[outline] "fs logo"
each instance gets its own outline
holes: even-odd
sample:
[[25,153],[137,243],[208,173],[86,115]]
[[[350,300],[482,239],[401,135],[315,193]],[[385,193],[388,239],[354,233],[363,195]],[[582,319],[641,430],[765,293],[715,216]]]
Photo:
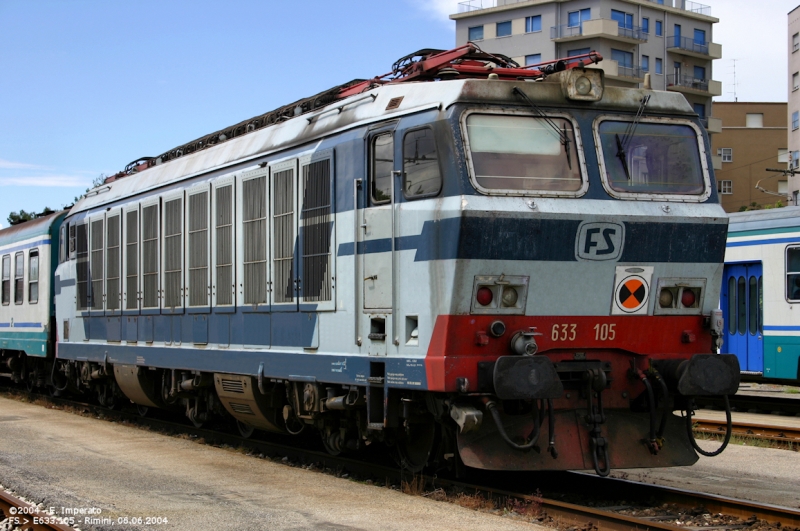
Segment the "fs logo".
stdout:
[[624,239],[624,225],[611,222],[584,222],[579,225],[575,253],[576,259],[580,261],[599,261],[616,260],[621,256]]

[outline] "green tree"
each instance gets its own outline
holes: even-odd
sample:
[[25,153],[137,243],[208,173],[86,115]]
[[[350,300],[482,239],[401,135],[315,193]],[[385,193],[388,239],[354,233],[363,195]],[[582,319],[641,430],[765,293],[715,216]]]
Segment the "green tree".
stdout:
[[43,211],[39,213],[31,212],[27,212],[21,209],[19,212],[11,212],[8,217],[7,220],[10,225],[15,225],[54,213],[55,211],[49,208],[50,207],[45,207]]

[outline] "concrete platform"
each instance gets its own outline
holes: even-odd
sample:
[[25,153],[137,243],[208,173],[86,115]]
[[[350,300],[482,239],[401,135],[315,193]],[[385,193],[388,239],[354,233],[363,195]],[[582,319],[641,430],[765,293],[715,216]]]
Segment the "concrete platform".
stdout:
[[[0,484],[16,490],[30,500],[56,508],[57,514],[63,507],[100,509],[99,518],[112,518],[114,525],[80,525],[80,529],[210,530],[386,530],[409,531],[465,529],[472,531],[514,530],[521,531],[542,530],[546,528],[445,503],[285,465],[135,428],[0,397]],[[168,523],[136,526],[116,524],[118,518],[167,518]]]

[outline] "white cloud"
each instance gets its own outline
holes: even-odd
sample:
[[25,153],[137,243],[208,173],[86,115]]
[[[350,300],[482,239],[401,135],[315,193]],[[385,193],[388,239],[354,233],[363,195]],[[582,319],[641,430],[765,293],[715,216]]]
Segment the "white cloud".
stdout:
[[84,176],[68,175],[31,175],[29,176],[5,177],[0,176],[0,186],[42,187],[67,187],[71,188],[78,187],[85,187],[91,185],[91,179]]
[[37,169],[43,169],[44,167],[42,166],[24,163],[9,161],[4,159],[0,159],[0,169],[26,169],[30,170]]

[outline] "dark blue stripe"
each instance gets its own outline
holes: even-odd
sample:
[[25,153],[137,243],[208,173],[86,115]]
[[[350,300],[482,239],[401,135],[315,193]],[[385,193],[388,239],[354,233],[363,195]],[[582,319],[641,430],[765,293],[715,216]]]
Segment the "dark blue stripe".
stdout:
[[42,328],[42,323],[25,322],[15,322],[14,324],[14,328]]
[[370,363],[385,363],[385,373],[393,375],[385,383],[392,388],[427,389],[426,371],[421,359],[389,358],[375,359],[363,355],[315,354],[284,352],[269,350],[203,349],[176,347],[86,343],[59,343],[58,358],[63,359],[76,359],[103,362],[107,353],[109,363],[118,364],[143,365],[164,368],[179,367],[189,370],[256,375],[260,364],[264,363],[264,376],[269,378],[298,379],[312,375],[320,382],[343,384],[365,384],[365,376],[370,374]]
[[6,328],[10,327],[10,323],[0,323],[0,328]]
[[767,244],[795,243],[800,243],[800,237],[784,237],[786,238],[764,239],[743,241],[733,242],[728,242],[726,246],[731,247],[753,246]]
[[767,331],[800,331],[800,326],[795,326],[789,325],[785,326],[773,325],[763,325],[763,329]]
[[13,247],[0,250],[0,254],[5,254],[27,249],[36,247],[40,245],[51,245],[51,239],[47,238],[49,239],[45,239],[32,242]]
[[[545,261],[575,261],[575,241],[581,220],[497,217],[477,215],[425,222],[420,235],[397,237],[396,250],[416,250],[415,261],[463,259]],[[626,232],[624,249],[619,261],[645,263],[662,262],[719,263],[723,261],[727,228],[724,224],[651,222],[625,222]],[[358,243],[358,254],[391,251],[391,240],[387,238]],[[353,242],[339,244],[338,256],[353,255]]]

